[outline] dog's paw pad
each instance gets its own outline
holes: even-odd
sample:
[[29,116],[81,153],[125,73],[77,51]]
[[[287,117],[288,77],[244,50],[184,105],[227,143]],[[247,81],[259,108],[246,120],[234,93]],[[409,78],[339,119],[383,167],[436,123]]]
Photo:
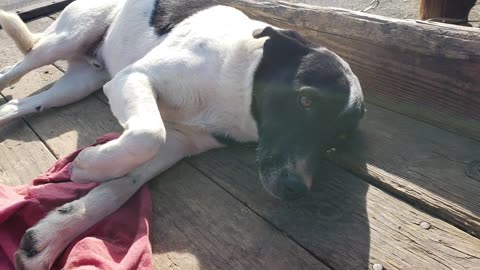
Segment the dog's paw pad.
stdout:
[[49,254],[48,248],[48,243],[42,243],[39,237],[38,230],[31,229],[27,230],[22,238],[18,249],[15,253],[14,265],[16,270],[22,269],[29,270],[47,270],[52,258]]

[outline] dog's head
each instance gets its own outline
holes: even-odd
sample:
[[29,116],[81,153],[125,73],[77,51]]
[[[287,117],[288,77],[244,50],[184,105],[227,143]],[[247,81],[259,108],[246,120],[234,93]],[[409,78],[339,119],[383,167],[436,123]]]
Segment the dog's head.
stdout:
[[312,176],[316,161],[337,144],[356,128],[364,113],[363,95],[360,84],[347,63],[334,53],[324,48],[314,48],[296,32],[267,27],[253,32],[254,38],[267,38],[264,44],[262,60],[256,71],[253,90],[252,112],[257,122],[259,134],[259,143],[257,155],[261,181],[268,192],[281,199],[290,199],[298,197],[308,191],[312,184]]

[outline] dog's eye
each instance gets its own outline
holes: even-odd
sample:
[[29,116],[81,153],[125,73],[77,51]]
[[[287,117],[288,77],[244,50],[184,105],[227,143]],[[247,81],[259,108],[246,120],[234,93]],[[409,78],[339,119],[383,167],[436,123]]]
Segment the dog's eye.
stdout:
[[300,98],[300,105],[305,109],[310,109],[313,105],[314,102],[313,101],[312,97],[304,95],[303,94]]

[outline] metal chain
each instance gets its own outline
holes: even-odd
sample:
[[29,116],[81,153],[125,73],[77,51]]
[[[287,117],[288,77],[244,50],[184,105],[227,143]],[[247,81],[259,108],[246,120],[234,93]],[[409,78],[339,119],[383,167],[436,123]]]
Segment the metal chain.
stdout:
[[373,0],[369,5],[368,7],[360,11],[363,12],[367,12],[371,10],[373,10],[379,6],[380,4],[380,0]]

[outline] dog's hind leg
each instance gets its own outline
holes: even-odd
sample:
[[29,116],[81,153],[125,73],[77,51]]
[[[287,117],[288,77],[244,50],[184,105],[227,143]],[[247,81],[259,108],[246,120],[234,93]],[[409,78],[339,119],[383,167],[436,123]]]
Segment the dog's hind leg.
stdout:
[[6,104],[0,106],[0,125],[4,124],[12,120],[34,112],[39,112],[49,108],[63,106],[79,100],[100,88],[109,80],[109,74],[104,70],[100,70],[96,69],[90,65],[83,59],[69,61],[69,67],[65,75],[61,78],[49,89],[43,92],[33,96],[20,99],[16,99],[12,100]]
[[29,32],[27,27],[15,14],[10,14],[0,11],[0,24],[10,26],[5,29],[25,55],[24,59],[20,61],[10,68],[4,69],[0,76],[0,91],[13,83],[29,72],[42,66],[50,64],[58,60],[66,60],[86,54],[86,52],[100,42],[104,34],[108,28],[115,15],[115,7],[118,1],[114,0],[108,1],[78,0],[69,5],[61,14],[57,20],[41,34],[33,34]]

